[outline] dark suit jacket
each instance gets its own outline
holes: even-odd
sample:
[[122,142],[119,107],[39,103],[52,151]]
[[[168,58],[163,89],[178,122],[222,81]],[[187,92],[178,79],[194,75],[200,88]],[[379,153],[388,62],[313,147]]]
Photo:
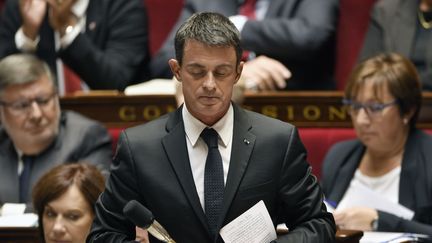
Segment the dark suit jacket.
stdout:
[[[334,37],[338,13],[338,1],[332,0],[319,1],[313,0],[272,0],[263,21],[247,21],[241,33],[241,42],[244,49],[254,52],[258,55],[265,55],[280,61],[294,74],[287,82],[287,89],[329,89],[334,88],[333,75],[334,53]],[[237,15],[239,5],[236,0],[186,0],[185,4],[178,21],[165,42],[162,48],[152,60],[151,65],[152,76],[169,78],[173,77],[168,65],[168,59],[175,58],[174,43],[175,33],[181,24],[194,13],[205,11],[219,12],[227,16]]]
[[[413,45],[415,40],[416,32],[418,24],[418,15],[417,13],[419,4],[417,0],[381,0],[376,3],[372,11],[371,19],[360,56],[360,61],[384,52],[396,52],[401,54],[408,58],[412,56]],[[425,54],[427,69],[426,73],[420,73],[424,89],[432,90],[432,45],[429,44]],[[429,43],[432,41],[432,39],[429,39]]]
[[[112,157],[111,139],[106,129],[100,124],[73,112],[63,112],[60,119],[59,130],[59,134],[50,147],[37,156],[36,155],[30,174],[30,185],[33,186],[41,176],[54,166],[67,162],[86,161],[99,167],[105,175],[107,175]],[[19,203],[19,189],[18,164],[18,158],[13,144],[3,128],[0,125],[0,204],[7,202]],[[28,202],[31,203],[31,193],[30,191],[28,197]]]
[[[215,242],[210,236],[205,215],[200,203],[189,162],[184,127],[180,108],[177,111],[147,124],[126,130],[121,134],[116,155],[111,170],[110,178],[106,188],[96,205],[96,218],[87,242],[129,242],[135,238],[134,225],[123,216],[122,209],[129,200],[136,199],[152,211],[156,218],[167,230],[176,242],[198,243]],[[220,226],[228,223],[261,200],[265,202],[274,224],[284,221],[290,229],[290,233],[280,238],[280,242],[333,242],[335,233],[334,221],[331,214],[327,213],[322,203],[322,193],[315,176],[311,175],[311,168],[306,161],[306,152],[294,127],[286,123],[244,110],[234,105],[234,129],[231,159],[225,190],[223,205],[223,215]],[[244,143],[245,138],[251,143]]]
[[[410,134],[405,146],[400,177],[399,198],[399,203],[409,208],[416,213],[412,221],[406,220],[385,212],[379,211],[378,231],[383,231],[420,233],[432,236],[432,152],[431,148],[432,144],[432,137],[419,130],[414,130]],[[322,183],[323,189],[327,199],[331,200],[338,203],[346,192],[363,155],[365,148],[358,139],[335,144],[326,156],[323,164]]]
[[[39,57],[48,62],[52,69],[55,70],[55,61],[58,56],[69,66],[88,84],[91,89],[116,89],[123,90],[130,82],[141,81],[145,78],[149,55],[148,46],[147,20],[142,0],[90,0],[86,15],[86,26],[85,33],[79,34],[69,47],[56,54],[54,46],[54,33],[48,22],[48,17],[45,18],[40,30],[40,41],[36,53]],[[5,7],[5,11],[0,22],[0,59],[10,54],[19,52],[16,47],[14,37],[22,23],[17,0],[7,0]]]

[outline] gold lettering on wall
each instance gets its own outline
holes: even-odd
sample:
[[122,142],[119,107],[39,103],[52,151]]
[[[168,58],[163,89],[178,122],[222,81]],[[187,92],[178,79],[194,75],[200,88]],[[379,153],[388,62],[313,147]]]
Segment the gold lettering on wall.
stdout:
[[270,117],[274,118],[278,118],[278,113],[277,106],[271,105],[267,105],[269,106],[264,106],[262,107],[262,111],[261,113]]
[[314,121],[320,119],[321,115],[321,112],[318,106],[312,105],[308,105],[310,106],[305,106],[303,110],[303,115],[307,121],[308,120]]
[[161,116],[161,110],[158,106],[154,105],[147,105],[149,106],[145,106],[143,110],[143,116],[145,120],[149,120],[149,121],[157,118]]
[[347,120],[347,111],[346,106],[337,107],[331,106],[329,106],[329,119],[330,121],[334,121],[335,119],[342,120]]
[[293,121],[294,119],[294,107],[292,106],[288,106],[286,107],[287,109],[287,121]]
[[121,108],[120,106],[118,113],[120,120],[128,122],[137,120],[136,119],[136,110],[134,106],[122,106]]

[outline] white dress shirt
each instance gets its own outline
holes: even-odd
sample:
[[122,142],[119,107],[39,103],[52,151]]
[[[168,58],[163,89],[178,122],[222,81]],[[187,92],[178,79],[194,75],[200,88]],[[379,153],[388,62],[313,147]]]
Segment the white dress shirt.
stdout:
[[[195,184],[202,208],[205,210],[204,205],[204,178],[205,166],[208,150],[207,146],[203,139],[200,136],[201,132],[208,126],[203,123],[193,116],[188,110],[185,104],[183,105],[182,113],[186,137],[186,141],[190,164]],[[224,183],[226,183],[230,161],[230,157],[231,155],[234,120],[233,108],[231,104],[228,111],[216,124],[211,127],[219,134],[218,144],[218,148],[222,158],[223,163]]]

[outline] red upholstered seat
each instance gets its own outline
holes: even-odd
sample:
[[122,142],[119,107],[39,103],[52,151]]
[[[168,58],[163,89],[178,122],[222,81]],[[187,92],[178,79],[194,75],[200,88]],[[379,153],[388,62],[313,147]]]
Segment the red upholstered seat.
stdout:
[[364,38],[368,27],[371,9],[376,0],[340,0],[340,13],[337,31],[336,59],[335,72],[335,77],[337,81],[337,90],[343,90],[349,74],[357,61],[358,55],[362,47]]
[[331,146],[338,142],[345,140],[351,139],[356,137],[354,129],[350,128],[299,128],[299,133],[303,143],[305,146],[308,153],[307,160],[311,164],[313,172],[320,179],[321,168],[321,164],[327,152]]

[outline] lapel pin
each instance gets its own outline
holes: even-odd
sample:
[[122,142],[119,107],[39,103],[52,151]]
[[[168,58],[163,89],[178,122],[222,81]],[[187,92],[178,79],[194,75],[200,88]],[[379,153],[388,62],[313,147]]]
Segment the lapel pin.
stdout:
[[250,141],[246,139],[244,139],[243,142],[247,145],[251,144],[250,143]]
[[92,21],[94,22],[91,22],[88,26],[89,30],[92,31],[96,28],[96,22]]

